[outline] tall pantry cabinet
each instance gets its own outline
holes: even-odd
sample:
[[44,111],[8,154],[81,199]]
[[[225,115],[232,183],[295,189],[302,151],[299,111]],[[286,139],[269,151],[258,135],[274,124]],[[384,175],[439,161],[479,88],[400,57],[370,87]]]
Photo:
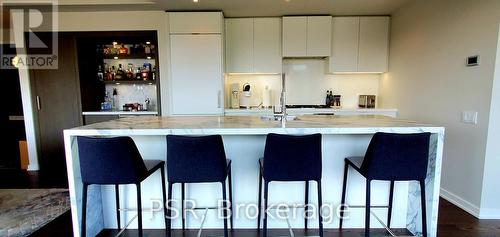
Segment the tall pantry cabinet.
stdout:
[[170,44],[171,88],[171,115],[219,115],[223,114],[223,25],[224,20],[221,12],[168,12]]

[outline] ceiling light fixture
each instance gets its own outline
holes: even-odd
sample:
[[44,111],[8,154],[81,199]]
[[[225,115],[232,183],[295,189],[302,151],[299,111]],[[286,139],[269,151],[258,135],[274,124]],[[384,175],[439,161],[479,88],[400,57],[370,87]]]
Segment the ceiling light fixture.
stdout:
[[193,0],[194,3],[198,3],[200,1],[198,0]]

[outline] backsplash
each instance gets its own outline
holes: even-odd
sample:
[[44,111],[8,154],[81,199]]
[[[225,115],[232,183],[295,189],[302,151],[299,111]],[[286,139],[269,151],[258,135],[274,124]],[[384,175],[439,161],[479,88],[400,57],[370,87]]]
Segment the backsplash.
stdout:
[[143,104],[147,98],[151,98],[150,111],[157,111],[157,98],[156,94],[157,92],[156,85],[138,84],[107,84],[105,87],[107,93],[111,96],[113,92],[113,88],[117,88],[117,101],[115,102],[120,110],[122,109],[124,104],[129,103],[138,103]]
[[[319,59],[288,59],[284,61],[284,71],[286,75],[287,99],[287,104],[325,104],[326,90],[333,90],[334,94],[341,94],[342,107],[347,108],[358,108],[358,95],[374,95],[378,96],[379,88],[379,81],[382,75],[376,74],[325,74],[325,60]],[[272,90],[272,104],[279,105],[279,94],[281,90],[281,75],[236,74],[230,74],[225,76],[225,104],[227,109],[230,105],[230,88],[232,83],[239,83],[240,97],[243,84],[248,83],[252,86],[252,95],[250,101],[251,106],[258,106],[262,101],[262,94],[266,85]]]
[[288,59],[283,61],[284,65],[284,71],[286,75],[287,97],[287,104],[325,104],[326,90],[333,90],[333,94],[341,94],[342,107],[347,108],[356,108],[358,105],[358,99],[359,95],[374,95],[378,96],[380,75],[378,74],[325,74],[325,60],[319,59]]

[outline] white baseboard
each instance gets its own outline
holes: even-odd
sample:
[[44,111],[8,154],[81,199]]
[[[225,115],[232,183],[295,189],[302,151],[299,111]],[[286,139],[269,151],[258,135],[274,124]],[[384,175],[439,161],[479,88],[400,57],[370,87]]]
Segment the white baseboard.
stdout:
[[440,190],[440,196],[446,200],[462,209],[477,218],[480,218],[480,208],[477,206],[471,203],[452,193],[442,188]]
[[493,219],[497,220],[500,219],[500,209],[484,208],[483,207],[480,211],[480,214],[479,219]]

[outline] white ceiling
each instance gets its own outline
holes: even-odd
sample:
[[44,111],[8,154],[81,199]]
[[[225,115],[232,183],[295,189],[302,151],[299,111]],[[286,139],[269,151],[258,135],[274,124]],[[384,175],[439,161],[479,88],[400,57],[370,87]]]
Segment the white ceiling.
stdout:
[[206,10],[222,10],[226,17],[267,16],[300,15],[320,14],[341,15],[389,15],[410,0],[199,0],[198,4],[190,0],[59,0],[60,11],[88,11],[111,10],[163,10],[170,11],[193,10],[199,11]]

